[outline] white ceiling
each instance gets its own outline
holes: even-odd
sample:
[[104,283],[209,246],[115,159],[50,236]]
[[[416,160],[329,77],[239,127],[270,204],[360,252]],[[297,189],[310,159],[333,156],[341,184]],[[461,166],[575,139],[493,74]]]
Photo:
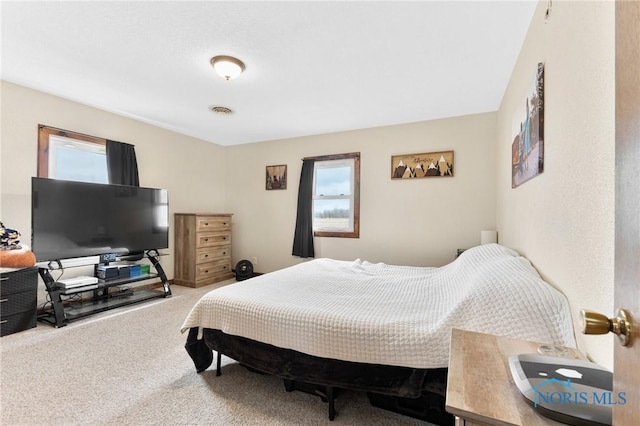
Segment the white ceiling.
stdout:
[[[2,79],[225,146],[449,117],[497,110],[502,98],[537,2],[513,0],[509,1],[317,2],[225,2],[143,1],[65,2],[57,1],[1,2],[2,35],[1,70]],[[237,80],[225,81],[215,74],[209,62],[216,55],[234,55],[246,63],[246,70]],[[209,109],[218,104],[235,110],[231,115],[217,115]]]

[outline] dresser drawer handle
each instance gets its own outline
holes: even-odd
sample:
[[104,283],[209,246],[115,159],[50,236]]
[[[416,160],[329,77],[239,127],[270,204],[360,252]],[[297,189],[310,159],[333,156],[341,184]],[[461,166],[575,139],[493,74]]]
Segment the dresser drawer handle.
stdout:
[[205,222],[204,225],[207,226],[210,224],[207,222]]
[[224,240],[226,240],[226,237],[221,238]]
[[0,281],[5,281],[9,279],[8,277],[2,277],[1,276]]
[[205,269],[205,273],[208,273],[210,271],[206,270]]
[[210,239],[206,238],[204,240],[205,242],[209,242],[207,241]]
[[223,222],[223,226],[226,226],[228,224],[225,222]]
[[3,303],[8,301],[8,299],[6,298],[4,299],[0,299],[0,303]]
[[225,255],[226,255],[226,251],[223,251],[222,254]]
[[8,320],[2,320],[1,322],[0,320],[0,324],[3,324],[8,322]]
[[205,258],[209,256],[210,255],[206,254],[204,256]]

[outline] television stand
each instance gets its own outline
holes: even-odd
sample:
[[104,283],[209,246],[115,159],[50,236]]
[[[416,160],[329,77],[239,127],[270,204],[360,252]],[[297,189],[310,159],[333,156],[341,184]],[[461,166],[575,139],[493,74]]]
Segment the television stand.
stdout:
[[[157,298],[171,297],[171,292],[166,275],[157,258],[159,254],[154,250],[145,252],[144,257],[149,259],[155,271],[134,276],[112,279],[99,279],[97,284],[73,288],[61,288],[51,274],[49,268],[39,267],[39,273],[43,280],[50,299],[50,306],[38,316],[38,320],[60,327],[64,326],[73,321],[95,314],[120,307]],[[130,287],[122,288],[128,284],[138,283],[158,277],[163,285],[160,289],[135,289]],[[126,257],[115,261],[127,261]]]

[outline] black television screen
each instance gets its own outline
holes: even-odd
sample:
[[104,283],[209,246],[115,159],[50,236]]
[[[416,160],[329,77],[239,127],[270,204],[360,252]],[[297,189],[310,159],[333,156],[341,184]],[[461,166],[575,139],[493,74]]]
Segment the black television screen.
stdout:
[[109,254],[125,255],[152,249],[168,248],[168,195],[166,190],[131,186],[89,183],[32,177],[32,249],[38,261],[46,261]]

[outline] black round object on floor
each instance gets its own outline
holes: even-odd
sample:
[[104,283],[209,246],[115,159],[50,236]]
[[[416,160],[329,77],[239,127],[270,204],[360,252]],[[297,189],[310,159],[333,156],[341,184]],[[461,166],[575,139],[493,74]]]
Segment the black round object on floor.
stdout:
[[251,278],[253,275],[253,267],[252,263],[248,260],[242,260],[237,263],[235,270],[236,280],[239,281],[245,280]]

